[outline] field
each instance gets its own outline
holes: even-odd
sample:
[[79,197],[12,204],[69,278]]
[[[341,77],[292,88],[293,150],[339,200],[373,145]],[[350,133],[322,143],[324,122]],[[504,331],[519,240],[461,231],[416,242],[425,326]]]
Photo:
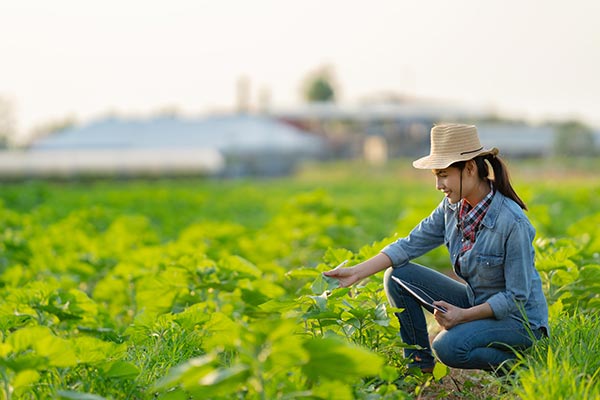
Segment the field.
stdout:
[[[535,245],[538,266],[550,306],[552,338],[541,341],[518,358],[509,376],[502,378],[483,372],[450,370],[439,363],[431,376],[407,370],[394,311],[387,305],[379,274],[352,288],[339,289],[320,274],[347,258],[353,265],[377,253],[385,244],[408,233],[441,199],[430,173],[410,169],[406,160],[381,169],[355,163],[309,165],[292,178],[263,180],[197,180],[33,182],[3,184],[0,196],[0,399],[327,399],[467,398],[600,399],[600,227],[600,183],[598,162],[566,168],[539,164],[512,164],[516,190],[530,207],[528,214],[537,230]],[[438,248],[417,261],[446,272],[449,268],[447,252]]]

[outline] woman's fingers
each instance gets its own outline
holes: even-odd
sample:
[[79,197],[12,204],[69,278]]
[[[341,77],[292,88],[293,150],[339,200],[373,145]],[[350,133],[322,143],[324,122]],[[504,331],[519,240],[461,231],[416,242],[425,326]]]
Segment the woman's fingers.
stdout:
[[347,264],[348,260],[345,260],[342,262],[333,269],[322,273],[325,275],[331,277],[338,277],[345,276],[344,270],[342,268]]

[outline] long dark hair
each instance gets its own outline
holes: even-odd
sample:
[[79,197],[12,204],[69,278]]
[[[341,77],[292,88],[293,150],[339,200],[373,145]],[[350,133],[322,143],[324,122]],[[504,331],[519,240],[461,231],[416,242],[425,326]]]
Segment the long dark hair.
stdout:
[[[475,157],[473,160],[476,163],[478,171],[478,177],[481,179],[485,179],[490,175],[487,161],[492,166],[494,179],[493,181],[494,186],[500,193],[516,202],[522,209],[527,210],[527,206],[517,194],[511,184],[507,166],[501,158],[492,154],[488,154]],[[462,171],[467,161],[461,161],[453,164],[450,166],[458,168]]]

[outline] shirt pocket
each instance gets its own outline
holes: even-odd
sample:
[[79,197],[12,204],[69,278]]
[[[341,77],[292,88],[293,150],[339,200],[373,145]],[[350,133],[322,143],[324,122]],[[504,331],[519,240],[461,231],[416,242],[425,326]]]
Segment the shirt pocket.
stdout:
[[504,282],[504,256],[502,255],[479,254],[476,259],[477,273],[482,280],[491,285],[502,283]]

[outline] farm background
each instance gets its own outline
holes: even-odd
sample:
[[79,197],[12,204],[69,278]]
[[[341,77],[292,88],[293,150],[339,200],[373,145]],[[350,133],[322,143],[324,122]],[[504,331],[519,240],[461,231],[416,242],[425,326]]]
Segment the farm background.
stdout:
[[[406,373],[397,323],[385,300],[379,275],[352,289],[336,289],[319,274],[347,257],[352,265],[370,256],[396,237],[405,234],[441,200],[428,172],[411,170],[409,160],[397,160],[383,168],[358,162],[314,163],[287,178],[222,180],[216,179],[109,180],[50,182],[28,181],[3,185],[0,194],[0,306],[2,398],[148,399],[223,398],[483,398],[512,397],[533,398],[598,398],[600,359],[594,338],[600,334],[598,312],[600,284],[600,184],[597,159],[561,163],[553,161],[510,162],[517,190],[531,208],[528,214],[537,230],[537,262],[551,306],[552,341],[542,341],[521,361],[514,375],[504,381],[482,372],[457,376],[440,365],[431,377]],[[440,248],[418,261],[444,271],[448,269],[446,252]]]

